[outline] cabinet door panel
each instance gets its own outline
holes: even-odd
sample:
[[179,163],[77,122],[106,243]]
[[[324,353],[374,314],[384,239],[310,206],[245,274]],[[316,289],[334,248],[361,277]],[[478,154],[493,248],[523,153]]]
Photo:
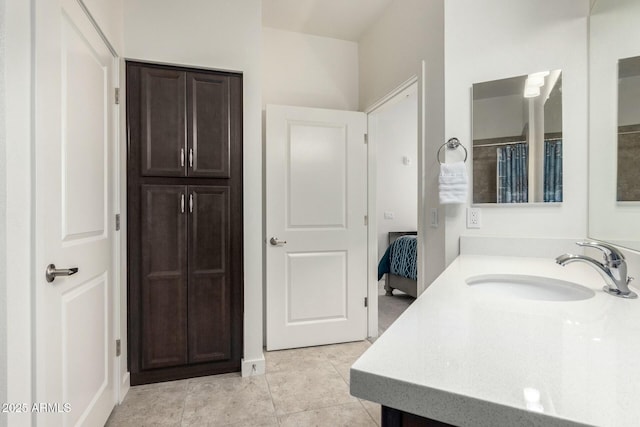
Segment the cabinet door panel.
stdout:
[[231,286],[229,250],[230,222],[230,188],[222,186],[189,186],[189,192],[193,199],[193,210],[190,214],[189,238],[190,242],[189,269],[189,362],[199,362],[225,360],[231,358]]
[[229,77],[223,75],[192,73],[187,73],[189,110],[188,115],[190,147],[193,151],[193,157],[188,172],[188,176],[228,178],[229,176],[230,115]]
[[142,252],[141,313],[142,369],[147,369],[179,365],[187,362],[187,273],[186,246],[187,216],[182,207],[182,201],[187,187],[176,185],[141,185],[141,234]]
[[152,68],[141,68],[141,102],[140,106],[141,130],[141,175],[146,176],[184,176],[186,172],[186,134],[185,109],[186,105],[185,94],[186,72]]

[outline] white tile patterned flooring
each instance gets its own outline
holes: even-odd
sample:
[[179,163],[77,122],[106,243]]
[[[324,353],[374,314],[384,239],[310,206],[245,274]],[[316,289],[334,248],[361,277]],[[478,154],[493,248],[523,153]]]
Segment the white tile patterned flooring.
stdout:
[[266,375],[242,378],[239,374],[229,374],[132,387],[122,404],[112,413],[107,426],[257,426],[312,426],[325,427],[350,426],[375,426],[380,424],[380,405],[358,399],[349,394],[349,367],[371,344],[367,341],[350,343],[270,352],[265,352],[266,364]]
[[[349,392],[349,370],[351,365],[371,344],[367,341],[269,352],[265,352],[266,375],[242,378],[239,374],[228,374],[132,387],[121,405],[116,408],[107,422],[108,427],[179,426],[228,426],[245,427],[254,426],[337,427],[380,426],[380,405],[352,397]],[[414,299],[397,291],[394,297],[384,296],[384,291],[380,285],[379,294],[379,320],[381,333],[412,303]]]

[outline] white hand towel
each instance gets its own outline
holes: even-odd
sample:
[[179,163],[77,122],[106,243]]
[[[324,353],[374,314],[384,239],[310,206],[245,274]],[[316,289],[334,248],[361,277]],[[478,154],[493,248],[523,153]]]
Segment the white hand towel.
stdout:
[[441,163],[439,178],[439,196],[441,204],[464,204],[467,202],[468,182],[466,167],[465,162]]

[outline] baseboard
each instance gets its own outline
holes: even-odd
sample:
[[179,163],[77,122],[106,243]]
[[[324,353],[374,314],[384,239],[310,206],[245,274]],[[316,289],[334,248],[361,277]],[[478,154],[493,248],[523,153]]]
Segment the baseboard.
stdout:
[[242,359],[241,365],[241,369],[242,377],[254,376],[259,375],[265,375],[265,360],[263,355],[261,358],[248,360]]
[[126,395],[130,389],[130,374],[128,371],[123,375],[122,380],[120,385],[119,396],[119,404],[121,404],[124,400],[126,396]]

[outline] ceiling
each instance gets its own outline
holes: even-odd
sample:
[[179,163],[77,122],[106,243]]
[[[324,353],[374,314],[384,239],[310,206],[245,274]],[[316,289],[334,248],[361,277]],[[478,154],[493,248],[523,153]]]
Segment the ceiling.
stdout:
[[367,28],[374,23],[393,0],[262,0],[262,20],[263,26],[333,38],[352,41],[358,41]]

